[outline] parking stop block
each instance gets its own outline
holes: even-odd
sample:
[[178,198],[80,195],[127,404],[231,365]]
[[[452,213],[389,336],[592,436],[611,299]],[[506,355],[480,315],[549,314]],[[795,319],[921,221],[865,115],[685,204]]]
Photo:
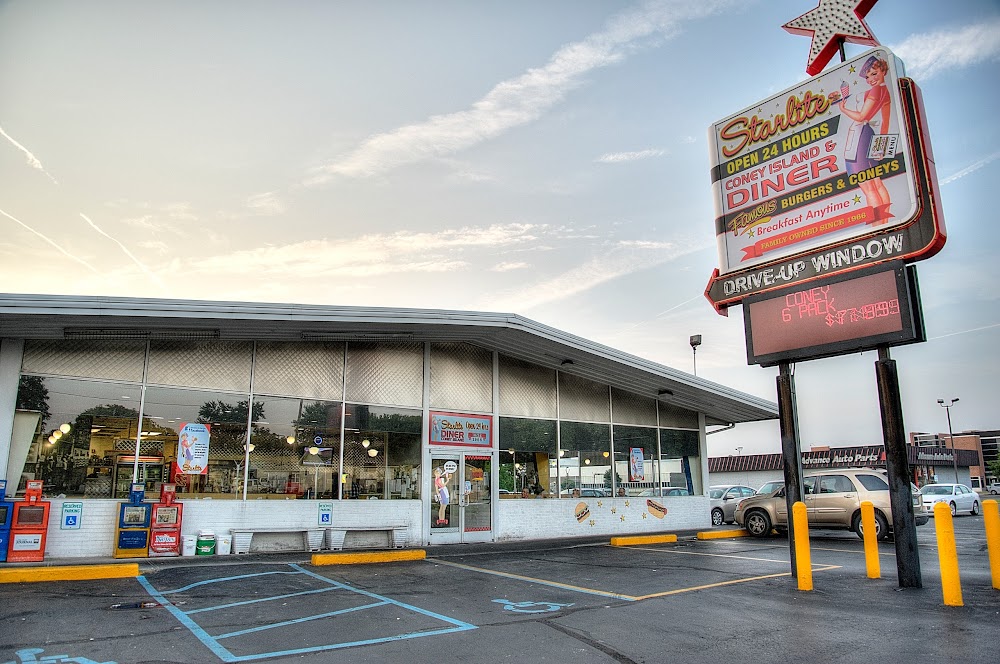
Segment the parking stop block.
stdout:
[[674,534],[663,534],[661,535],[639,536],[630,536],[612,537],[610,541],[611,546],[617,546],[621,547],[628,546],[667,543],[675,543],[678,537]]
[[91,580],[118,578],[134,578],[139,576],[139,568],[138,563],[121,564],[48,566],[42,567],[23,567],[0,570],[0,583],[27,583],[53,581],[68,581]]
[[697,540],[725,539],[728,538],[749,536],[749,532],[743,529],[731,529],[733,530],[706,531],[698,532],[696,536]]
[[333,565],[382,563],[403,561],[422,560],[426,558],[426,551],[421,549],[413,549],[409,550],[389,551],[346,552],[340,553],[313,554],[311,561],[313,565]]

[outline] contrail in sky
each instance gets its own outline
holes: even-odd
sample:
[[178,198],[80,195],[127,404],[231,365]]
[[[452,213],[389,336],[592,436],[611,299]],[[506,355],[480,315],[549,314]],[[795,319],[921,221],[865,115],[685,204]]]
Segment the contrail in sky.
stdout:
[[104,231],[100,228],[89,218],[81,212],[80,215],[92,228],[105,237],[117,244],[128,257],[153,281],[165,291],[166,287],[162,280],[133,255],[121,242]]
[[98,270],[85,261],[75,256],[64,249],[52,240],[11,215],[0,209],[0,213],[39,237],[69,258],[83,265],[95,273],[99,273]]
[[26,148],[5,132],[1,126],[0,128],[0,134],[5,138],[13,145],[25,154],[28,162],[32,167],[39,170],[52,180],[53,183],[58,184],[57,180],[49,173],[45,169],[39,160]]
[[928,341],[930,341],[958,335],[992,329],[1000,327],[1000,323],[959,331],[928,338]]

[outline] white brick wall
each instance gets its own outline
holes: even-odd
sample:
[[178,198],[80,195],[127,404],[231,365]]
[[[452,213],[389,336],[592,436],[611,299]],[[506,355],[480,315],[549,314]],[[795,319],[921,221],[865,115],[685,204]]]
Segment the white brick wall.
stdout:
[[[579,501],[562,499],[502,500],[497,503],[497,541],[517,541],[598,535],[648,534],[710,527],[709,502],[705,496],[665,497],[657,499],[669,512],[660,520],[647,511],[646,498],[585,498]],[[182,535],[196,536],[200,530],[211,530],[218,537],[232,528],[314,527],[318,525],[320,502],[331,502],[333,524],[407,524],[410,546],[423,546],[424,508],[417,500],[323,501],[293,500],[181,500],[184,505]],[[51,508],[45,559],[112,556],[119,501],[91,499],[84,500],[81,528],[76,530],[60,530],[62,499],[53,499]],[[272,537],[265,542],[270,550],[296,549],[301,546],[300,536],[290,535],[282,538]],[[590,515],[581,522],[574,516],[578,501],[587,503]]]
[[[552,499],[521,500],[517,499],[499,501],[497,541],[509,541],[602,535],[610,536],[669,532],[679,530],[711,527],[709,501],[703,496],[654,498],[667,509],[667,515],[659,520],[647,510],[646,498],[584,498],[580,500]],[[574,516],[578,502],[586,502],[590,515],[581,522]]]
[[[232,528],[316,527],[319,519],[318,502],[331,502],[333,524],[409,524],[408,541],[419,546],[421,541],[422,515],[421,503],[415,500],[327,501],[288,500],[181,500],[183,507],[182,535],[196,536],[200,530],[211,530],[218,537]],[[119,501],[88,499],[83,501],[81,528],[76,530],[60,530],[62,499],[53,499],[51,503],[45,558],[111,557],[113,553]],[[290,543],[301,548],[301,537],[288,536],[286,541],[275,541],[274,550],[288,550]],[[65,502],[80,502],[68,498]]]

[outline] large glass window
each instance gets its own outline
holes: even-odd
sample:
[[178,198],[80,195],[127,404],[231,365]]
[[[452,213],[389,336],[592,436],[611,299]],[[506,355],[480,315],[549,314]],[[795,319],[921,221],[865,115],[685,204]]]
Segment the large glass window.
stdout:
[[257,497],[337,498],[340,484],[339,480],[341,417],[342,408],[340,402],[255,395],[255,403],[261,404],[260,419],[253,423],[248,484],[248,494],[262,494]]
[[[25,479],[41,479],[45,495],[83,496],[97,498],[118,497],[115,486],[123,483],[127,494],[135,463],[135,441],[138,424],[141,387],[131,384],[26,375],[20,378],[16,407],[32,420],[24,441],[12,440],[11,461],[22,468],[19,477],[10,479],[22,489]],[[162,447],[148,441],[141,450],[139,476],[153,496],[158,495],[163,469]],[[8,492],[13,495],[15,487],[8,487]]]
[[346,411],[344,441],[344,463],[342,481],[342,497],[350,499],[418,499],[420,495],[421,446],[423,423],[422,413],[418,410],[359,404],[347,404]]
[[699,449],[699,435],[697,431],[680,429],[660,429],[660,451],[661,455],[658,466],[660,480],[662,487],[676,487],[685,488],[692,496],[703,493],[703,484],[700,472],[701,465]]
[[498,440],[500,449],[499,488],[508,493],[502,494],[526,497],[554,497],[558,495],[556,423],[552,420],[500,417],[499,422],[499,435]]
[[[145,395],[143,439],[160,442],[170,481],[177,484],[178,495],[193,494],[204,497],[241,498],[246,456],[247,429],[250,405],[247,394],[191,390],[182,388],[148,387]],[[264,420],[264,403],[255,400],[253,404],[253,422]]]
[[611,439],[611,425],[581,422],[563,421],[559,423],[561,455],[559,460],[561,495],[565,497],[574,497],[577,491],[595,491],[603,495],[610,495],[612,484],[612,465],[610,461]]
[[614,428],[614,485],[616,495],[637,495],[644,490],[656,487],[657,478],[657,428],[617,425]]

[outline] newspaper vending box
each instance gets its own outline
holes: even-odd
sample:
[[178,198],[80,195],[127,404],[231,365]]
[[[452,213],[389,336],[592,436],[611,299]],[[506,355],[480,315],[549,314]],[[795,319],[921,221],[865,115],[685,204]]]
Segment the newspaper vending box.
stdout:
[[129,496],[129,502],[119,503],[119,517],[116,530],[114,556],[116,558],[148,557],[148,553],[152,504],[143,502],[145,492],[143,483],[134,483],[131,488]]
[[176,495],[176,484],[162,484],[160,501],[152,506],[152,514],[151,531],[149,545],[149,557],[156,557],[179,556],[181,552],[181,531],[183,504],[174,502]]
[[43,482],[39,480],[28,480],[24,500],[14,502],[11,519],[10,539],[7,551],[7,562],[43,562],[50,507],[50,502],[42,499]]
[[10,530],[13,508],[13,503],[5,500],[6,484],[6,480],[0,480],[0,562],[6,561],[7,555],[7,551],[10,535]]

